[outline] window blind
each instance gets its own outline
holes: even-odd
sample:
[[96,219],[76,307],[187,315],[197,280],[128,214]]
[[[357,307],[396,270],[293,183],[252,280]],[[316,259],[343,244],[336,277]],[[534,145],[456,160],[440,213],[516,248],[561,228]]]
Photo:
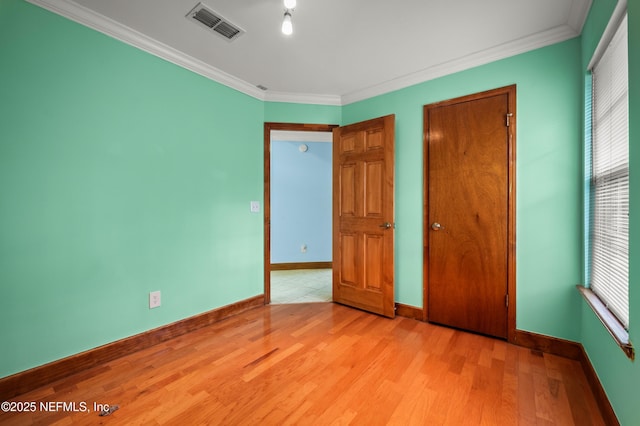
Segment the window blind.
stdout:
[[628,64],[627,19],[626,14],[604,52],[592,69],[593,87],[592,136],[592,173],[593,215],[591,270],[591,289],[628,330],[629,323],[628,270],[629,190],[628,94]]

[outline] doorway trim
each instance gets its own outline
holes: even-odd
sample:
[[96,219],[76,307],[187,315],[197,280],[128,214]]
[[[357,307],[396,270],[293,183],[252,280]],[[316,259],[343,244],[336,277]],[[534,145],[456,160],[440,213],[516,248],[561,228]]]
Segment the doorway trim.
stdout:
[[488,97],[507,94],[508,100],[508,112],[509,116],[504,118],[508,120],[507,175],[508,182],[507,191],[507,291],[508,295],[507,316],[507,341],[512,343],[516,342],[516,264],[515,260],[516,250],[515,242],[516,238],[516,188],[515,181],[516,175],[515,171],[516,161],[516,84],[504,87],[425,105],[423,109],[423,317],[426,322],[428,317],[429,255],[428,233],[429,191],[428,181],[429,171],[428,109],[430,108],[455,104],[463,102],[468,102]]
[[264,223],[264,304],[271,304],[271,287],[270,283],[271,263],[271,255],[270,244],[271,230],[270,226],[271,222],[270,190],[271,176],[270,170],[271,164],[270,158],[271,130],[284,131],[331,132],[339,125],[327,124],[308,124],[292,123],[264,122],[264,199],[263,203]]

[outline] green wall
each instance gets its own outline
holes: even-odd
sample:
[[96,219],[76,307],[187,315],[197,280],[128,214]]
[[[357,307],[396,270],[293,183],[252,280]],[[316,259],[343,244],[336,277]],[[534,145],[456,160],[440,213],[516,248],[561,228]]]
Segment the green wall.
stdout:
[[319,124],[342,124],[341,115],[342,108],[338,106],[298,104],[291,103],[269,102],[264,102],[264,122]]
[[[0,259],[0,377],[26,369],[209,310],[263,293],[263,215],[250,213],[249,202],[263,197],[263,102],[250,97],[32,5],[16,0],[1,0],[0,5]],[[148,310],[148,292],[160,289],[163,302],[159,309]]]
[[[629,109],[630,201],[630,251],[629,255],[630,313],[630,340],[637,345],[640,341],[639,320],[636,314],[640,312],[640,226],[640,176],[632,170],[640,170],[640,78],[640,5],[638,1],[630,0],[628,4],[629,54]],[[604,387],[608,397],[622,425],[640,424],[640,406],[637,401],[640,390],[640,366],[626,357],[587,305],[583,302],[580,339]],[[587,66],[616,5],[616,0],[595,0],[584,28],[582,38],[582,73],[586,73]]]
[[580,301],[574,287],[580,280],[581,273],[580,250],[581,126],[580,40],[574,39],[565,42],[424,83],[402,90],[346,106],[342,109],[344,124],[390,113],[396,113],[396,298],[399,302],[422,307],[422,219],[423,177],[422,157],[423,105],[443,100],[513,84],[517,84],[516,195],[517,328],[574,340],[580,335],[576,319],[580,314]]

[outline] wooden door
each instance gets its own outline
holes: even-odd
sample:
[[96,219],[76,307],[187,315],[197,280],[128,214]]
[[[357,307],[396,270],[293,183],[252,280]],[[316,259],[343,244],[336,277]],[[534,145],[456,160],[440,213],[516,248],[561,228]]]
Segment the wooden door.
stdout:
[[427,317],[429,321],[507,339],[508,324],[510,244],[512,230],[510,213],[513,200],[510,199],[512,184],[511,162],[512,158],[511,137],[515,99],[515,86],[425,106],[425,191],[426,209],[425,225],[427,296]]
[[394,292],[394,147],[395,117],[392,115],[333,129],[333,301],[390,317],[395,317]]

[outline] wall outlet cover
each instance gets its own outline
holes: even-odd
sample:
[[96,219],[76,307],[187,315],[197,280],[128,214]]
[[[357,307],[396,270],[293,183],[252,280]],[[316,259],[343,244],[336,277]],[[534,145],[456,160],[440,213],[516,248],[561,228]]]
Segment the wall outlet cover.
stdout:
[[159,291],[154,291],[149,293],[149,308],[152,309],[161,306],[161,292]]

